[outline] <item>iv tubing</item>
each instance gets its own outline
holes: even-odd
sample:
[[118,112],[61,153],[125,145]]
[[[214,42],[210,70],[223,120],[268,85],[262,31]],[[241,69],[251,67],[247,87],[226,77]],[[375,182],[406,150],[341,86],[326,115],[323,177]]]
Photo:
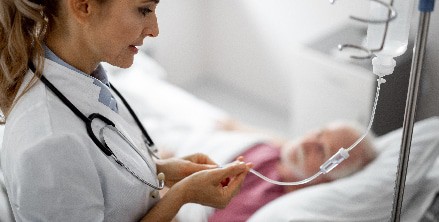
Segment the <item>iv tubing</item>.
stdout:
[[371,129],[375,114],[376,108],[378,101],[381,85],[381,84],[386,82],[385,81],[381,76],[377,81],[378,82],[377,87],[376,94],[373,107],[370,121],[366,131],[363,135],[362,137],[361,137],[353,144],[347,149],[348,153],[350,151],[356,146],[365,138],[367,134],[370,130]]
[[250,173],[251,172],[262,179],[268,182],[276,185],[285,186],[292,186],[304,184],[309,182],[313,180],[322,174],[322,172],[320,171],[314,175],[306,179],[300,181],[292,182],[286,182],[276,181],[269,178],[256,171],[252,169],[250,169]]
[[[322,166],[324,166],[328,161],[325,162],[321,167],[321,170],[312,176],[303,180],[299,181],[291,182],[282,182],[273,180],[265,176],[253,169],[250,169],[250,172],[264,180],[268,182],[276,185],[287,186],[293,186],[305,184],[313,180],[322,174],[328,173],[331,170],[342,161],[342,160],[339,162],[328,171],[324,171],[325,168],[322,169]],[[360,143],[366,136],[369,131],[370,131],[374,118],[377,105],[381,86],[382,83],[385,83],[385,79],[381,78],[380,76],[377,80],[378,83],[374,102],[371,117],[367,129],[363,135],[353,144],[345,151],[349,152],[350,151]],[[328,160],[330,160],[334,158],[339,153],[337,153]]]

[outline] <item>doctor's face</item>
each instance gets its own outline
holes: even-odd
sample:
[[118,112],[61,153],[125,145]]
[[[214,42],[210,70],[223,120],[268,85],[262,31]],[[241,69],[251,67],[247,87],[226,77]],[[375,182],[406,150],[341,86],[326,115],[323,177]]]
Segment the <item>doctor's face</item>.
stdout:
[[[346,125],[335,125],[333,126],[329,126],[319,130],[313,131],[298,139],[287,144],[282,147],[282,165],[287,168],[291,173],[290,177],[301,179],[307,178],[318,172],[320,166],[341,148],[347,148],[357,140],[359,136],[356,130]],[[361,158],[361,155],[350,155],[352,156],[339,165],[334,171],[347,167],[346,163],[354,161],[355,158]],[[355,153],[361,149],[355,150]]]
[[89,46],[93,54],[97,56],[97,61],[104,61],[119,67],[126,68],[132,65],[134,57],[143,43],[144,38],[149,37],[154,37],[158,36],[159,32],[156,13],[156,7],[160,0],[109,0],[102,4],[98,4],[99,9],[92,21],[93,23],[87,33],[88,39],[92,42]]

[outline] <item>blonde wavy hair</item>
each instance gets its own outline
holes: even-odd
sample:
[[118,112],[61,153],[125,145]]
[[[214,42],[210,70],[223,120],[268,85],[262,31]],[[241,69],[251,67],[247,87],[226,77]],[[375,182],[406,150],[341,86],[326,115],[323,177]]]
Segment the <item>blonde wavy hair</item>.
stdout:
[[[3,114],[0,124],[4,124],[13,106],[15,101],[31,88],[41,74],[43,67],[44,56],[43,41],[47,32],[50,28],[51,23],[57,15],[59,4],[59,0],[1,0],[0,3],[0,109]],[[26,86],[24,92],[17,96],[28,68],[28,62],[32,60],[35,62],[37,71],[31,82]]]

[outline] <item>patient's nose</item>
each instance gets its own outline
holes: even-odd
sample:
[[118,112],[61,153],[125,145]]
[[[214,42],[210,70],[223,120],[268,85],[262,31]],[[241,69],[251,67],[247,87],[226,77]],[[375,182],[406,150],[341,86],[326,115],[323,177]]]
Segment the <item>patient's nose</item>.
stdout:
[[318,160],[322,160],[323,159],[325,154],[324,151],[324,145],[319,142],[311,140],[307,141],[305,141],[302,145],[303,149],[303,153],[305,158],[310,158]]

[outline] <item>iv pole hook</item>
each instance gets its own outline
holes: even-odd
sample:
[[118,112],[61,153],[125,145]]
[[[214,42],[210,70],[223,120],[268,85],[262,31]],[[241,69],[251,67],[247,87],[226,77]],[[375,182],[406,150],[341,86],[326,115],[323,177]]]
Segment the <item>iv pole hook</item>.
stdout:
[[[391,4],[386,3],[381,0],[370,0],[378,3],[382,5],[387,8],[388,8],[389,14],[387,18],[385,19],[366,19],[353,16],[350,16],[351,19],[361,22],[375,24],[386,23],[385,32],[381,48],[377,50],[372,50],[367,48],[363,46],[351,44],[339,44],[338,47],[339,51],[342,51],[347,48],[351,48],[359,50],[364,52],[367,54],[362,56],[353,55],[349,56],[354,59],[368,59],[372,57],[372,53],[376,51],[380,51],[382,48],[384,43],[387,30],[388,26],[388,23],[395,19],[397,17],[397,13],[396,11]],[[330,4],[334,4],[336,0],[329,0]]]
[[[366,19],[354,16],[348,16],[352,19],[360,22],[367,23],[378,24],[383,23],[387,23],[395,19],[397,15],[397,13],[393,6],[380,0],[369,0],[380,4],[389,9],[390,14],[391,15],[384,19]],[[332,4],[334,4],[336,0],[330,0],[328,1]]]

